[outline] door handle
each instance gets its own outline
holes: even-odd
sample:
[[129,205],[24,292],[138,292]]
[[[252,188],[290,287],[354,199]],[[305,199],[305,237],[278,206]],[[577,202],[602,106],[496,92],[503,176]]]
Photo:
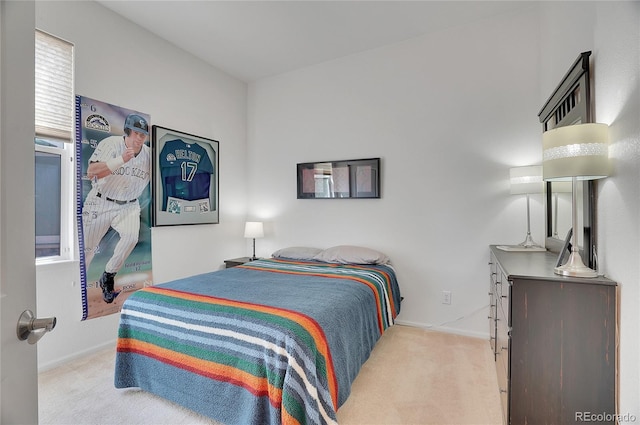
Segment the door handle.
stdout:
[[52,317],[39,319],[34,316],[33,312],[29,310],[25,310],[20,317],[17,324],[17,338],[22,341],[26,340],[30,344],[36,344],[44,335],[44,334],[54,329],[56,325],[57,321],[56,317]]

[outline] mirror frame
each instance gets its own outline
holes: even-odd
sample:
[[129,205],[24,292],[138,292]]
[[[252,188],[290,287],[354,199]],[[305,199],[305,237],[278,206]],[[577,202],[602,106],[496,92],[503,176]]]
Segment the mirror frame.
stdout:
[[[543,132],[555,128],[575,124],[592,122],[592,101],[591,96],[589,60],[591,50],[580,54],[546,102],[538,114],[539,119],[543,127]],[[584,181],[577,183],[583,185],[583,197],[582,201],[583,244],[580,248],[580,253],[585,264],[592,268],[597,267],[595,258],[596,234],[595,207],[596,181]],[[563,248],[565,241],[553,237],[553,223],[551,182],[546,182],[546,234],[545,245],[548,250],[559,253]]]

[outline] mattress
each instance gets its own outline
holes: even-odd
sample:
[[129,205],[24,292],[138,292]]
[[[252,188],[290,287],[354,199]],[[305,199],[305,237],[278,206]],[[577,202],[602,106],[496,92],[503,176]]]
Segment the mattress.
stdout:
[[138,387],[170,400],[225,424],[335,423],[337,409],[348,399],[352,383],[380,336],[393,322],[400,310],[400,292],[393,268],[388,265],[369,265],[339,264],[281,259],[256,260],[238,267],[198,275],[146,288],[133,293],[123,305],[118,333],[115,375],[116,388]]

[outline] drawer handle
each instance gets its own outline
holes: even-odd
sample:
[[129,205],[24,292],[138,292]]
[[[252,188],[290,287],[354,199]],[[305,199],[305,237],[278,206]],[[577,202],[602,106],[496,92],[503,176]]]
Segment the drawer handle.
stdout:
[[507,390],[503,389],[500,389],[500,393],[507,393]]
[[502,295],[501,298],[508,298],[508,296],[506,295]]

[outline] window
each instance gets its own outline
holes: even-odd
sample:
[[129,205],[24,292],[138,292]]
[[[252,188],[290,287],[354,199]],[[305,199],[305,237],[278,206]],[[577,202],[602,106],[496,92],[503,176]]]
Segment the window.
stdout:
[[66,260],[73,259],[74,233],[74,198],[73,177],[74,173],[73,152],[74,99],[73,94],[73,47],[70,43],[40,31],[36,31],[35,61],[36,65],[35,77],[35,205],[36,229],[35,254],[37,262]]
[[71,144],[59,141],[36,138],[35,145],[35,225],[36,237],[35,246],[37,259],[47,258],[49,260],[64,260],[72,258],[73,234],[73,192],[72,183],[73,169]]

